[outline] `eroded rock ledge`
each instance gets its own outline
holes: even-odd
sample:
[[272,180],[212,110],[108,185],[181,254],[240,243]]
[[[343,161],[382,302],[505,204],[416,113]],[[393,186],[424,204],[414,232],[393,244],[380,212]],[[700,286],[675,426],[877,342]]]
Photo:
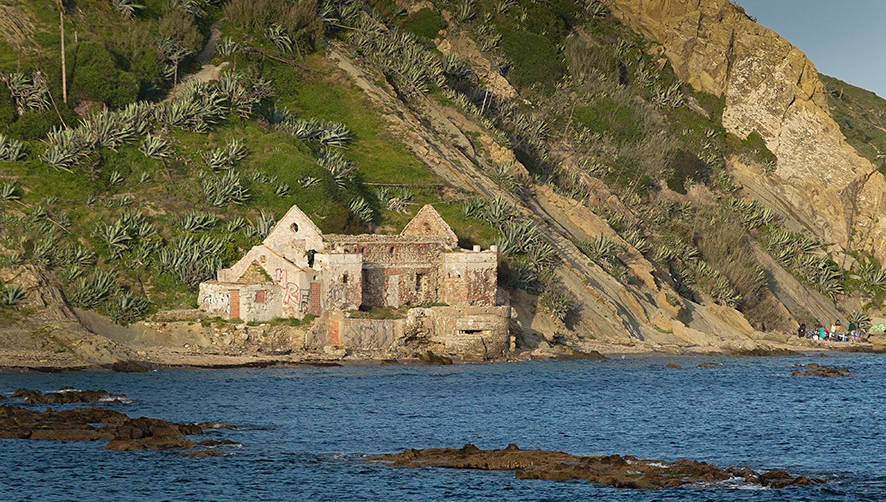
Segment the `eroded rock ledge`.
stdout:
[[[0,438],[66,441],[107,441],[106,449],[126,451],[141,450],[168,450],[172,449],[189,450],[195,447],[195,442],[184,436],[203,434],[204,425],[174,423],[155,418],[132,418],[123,413],[109,409],[93,407],[56,411],[49,410],[42,412],[14,406],[0,406]],[[205,446],[215,446],[212,444],[201,442]],[[201,452],[190,452],[196,454]]]
[[38,390],[26,389],[22,388],[15,391],[12,395],[13,398],[23,398],[26,404],[58,404],[89,403],[119,401],[128,401],[128,398],[123,394],[112,394],[104,390],[79,390],[71,388],[63,388],[58,391],[44,393]]
[[386,462],[393,466],[417,468],[430,467],[489,470],[514,470],[516,479],[538,479],[559,481],[582,480],[619,488],[650,489],[670,488],[701,483],[719,482],[742,477],[747,483],[772,488],[818,484],[823,481],[800,476],[794,476],[782,470],[774,470],[758,473],[746,467],[738,468],[721,468],[708,463],[684,459],[668,462],[616,455],[602,456],[578,456],[560,452],[537,450],[522,450],[512,444],[504,449],[482,450],[471,444],[466,444],[463,448],[407,449],[400,453],[371,457],[369,461]]

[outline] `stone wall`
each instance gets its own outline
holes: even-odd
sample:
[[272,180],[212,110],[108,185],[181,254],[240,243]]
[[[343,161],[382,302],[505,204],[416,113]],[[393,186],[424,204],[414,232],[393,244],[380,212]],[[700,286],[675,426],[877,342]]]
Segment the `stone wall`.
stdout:
[[279,254],[286,257],[300,267],[307,268],[307,250],[314,250],[320,253],[324,248],[323,235],[317,226],[312,222],[308,216],[295,206],[290,209],[276,224],[264,241],[265,245]]
[[[445,307],[411,308],[404,319],[371,319],[350,317],[346,312],[332,311],[324,313],[306,337],[306,348],[316,351],[330,345],[354,351],[373,352],[379,357],[403,355],[411,356],[414,351],[432,350],[458,359],[483,360],[500,358],[508,353],[510,340],[509,327],[511,307],[507,306],[477,306]],[[416,339],[407,344],[409,337]]]
[[492,249],[488,251],[463,251],[444,254],[440,271],[441,277],[440,301],[450,305],[464,304],[471,305],[495,305],[497,285],[497,251]]
[[317,323],[318,329],[311,330],[306,339],[306,345],[308,349],[318,350],[328,345],[345,348],[351,350],[379,352],[385,354],[396,350],[398,346],[398,341],[402,340],[406,319],[374,319],[350,318],[344,312],[334,311],[325,313]]
[[362,256],[358,254],[319,254],[315,256],[316,262],[315,266],[321,270],[321,310],[355,310],[363,303],[362,294],[363,287],[362,278],[362,267],[363,263]]
[[416,308],[410,310],[408,324],[420,322],[429,330],[431,342],[440,346],[439,352],[462,359],[492,359],[504,356],[509,351],[509,325],[511,308],[507,306],[457,306],[447,307]]
[[283,313],[282,305],[283,291],[279,286],[271,282],[246,284],[214,281],[208,281],[200,284],[198,296],[198,302],[209,315],[221,317],[225,319],[239,318],[247,322],[265,322],[277,317],[282,317]]

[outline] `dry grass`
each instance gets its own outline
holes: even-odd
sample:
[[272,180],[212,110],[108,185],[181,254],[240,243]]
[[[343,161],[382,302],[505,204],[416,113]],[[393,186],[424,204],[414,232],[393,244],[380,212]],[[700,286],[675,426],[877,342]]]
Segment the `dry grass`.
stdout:
[[0,4],[0,37],[7,41],[15,50],[23,50],[34,45],[34,41],[32,35],[34,30],[34,26],[29,16],[24,12],[14,6]]
[[236,24],[246,27],[257,32],[262,32],[272,24],[277,24],[283,27],[291,34],[295,34],[300,30],[313,22],[316,17],[317,5],[316,0],[297,0],[293,1],[277,0],[232,0],[225,5],[224,12],[226,17]]

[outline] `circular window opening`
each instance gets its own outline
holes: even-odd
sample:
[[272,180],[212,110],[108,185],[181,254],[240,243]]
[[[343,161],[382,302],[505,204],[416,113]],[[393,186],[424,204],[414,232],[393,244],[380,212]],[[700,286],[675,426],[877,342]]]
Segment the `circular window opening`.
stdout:
[[299,229],[297,223],[292,223],[290,227],[290,229],[293,231],[291,232],[297,233]]

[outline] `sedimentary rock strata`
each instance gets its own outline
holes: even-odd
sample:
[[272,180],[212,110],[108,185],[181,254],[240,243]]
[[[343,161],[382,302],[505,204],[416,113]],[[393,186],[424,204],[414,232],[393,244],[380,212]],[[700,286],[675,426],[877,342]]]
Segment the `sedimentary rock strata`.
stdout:
[[[761,183],[758,195],[770,202],[782,202],[787,205],[772,207],[796,220],[823,241],[836,243],[846,250],[855,242],[871,242],[878,259],[886,258],[886,221],[883,217],[886,187],[883,176],[848,144],[829,111],[823,85],[814,66],[801,51],[773,31],[758,24],[728,0],[681,1],[657,0],[605,0],[615,16],[642,34],[660,43],[677,76],[697,89],[726,98],[722,121],[726,129],[742,138],[756,131],[778,159],[776,171]],[[740,181],[759,182],[762,177],[735,172]]]
[[701,483],[719,482],[741,477],[748,483],[771,488],[782,488],[787,486],[816,484],[822,481],[800,476],[794,476],[782,470],[773,470],[759,474],[748,468],[721,468],[708,463],[682,459],[671,462],[658,461],[618,455],[600,456],[578,456],[560,452],[537,450],[522,450],[512,444],[504,449],[492,450],[482,450],[471,444],[466,444],[461,449],[447,448],[414,450],[409,448],[400,453],[382,455],[368,460],[386,462],[393,466],[419,468],[430,467],[489,470],[513,470],[517,479],[537,479],[561,481],[582,480],[620,488],[651,489],[669,488]]

